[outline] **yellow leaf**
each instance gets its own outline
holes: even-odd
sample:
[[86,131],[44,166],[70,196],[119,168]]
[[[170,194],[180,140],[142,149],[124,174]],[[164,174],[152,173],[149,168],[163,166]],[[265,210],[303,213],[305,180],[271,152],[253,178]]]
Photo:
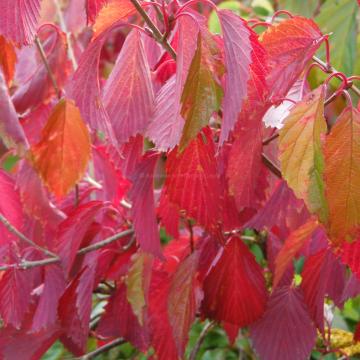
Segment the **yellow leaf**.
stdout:
[[31,149],[33,163],[36,170],[50,190],[59,198],[67,194],[70,190],[83,175],[86,169],[88,161],[90,157],[90,138],[88,130],[81,117],[79,109],[74,105],[73,101],[62,99],[54,108],[42,132],[41,138],[40,142]]
[[324,110],[325,88],[322,86],[305,96],[304,100],[295,105],[285,121],[285,125],[280,131],[279,143],[281,167],[282,174],[297,197],[303,199],[311,212],[318,213],[321,221],[326,222],[327,216],[327,205],[324,196],[324,186],[322,176],[324,166],[321,145],[321,137],[327,132],[327,127],[324,115]]

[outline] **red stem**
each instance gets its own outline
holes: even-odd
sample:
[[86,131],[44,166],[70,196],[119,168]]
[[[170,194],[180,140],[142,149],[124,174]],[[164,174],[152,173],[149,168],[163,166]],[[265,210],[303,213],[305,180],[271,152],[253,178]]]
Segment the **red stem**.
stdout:
[[275,18],[282,14],[288,15],[291,18],[295,17],[288,11],[286,10],[279,10],[277,11],[273,14],[273,15],[271,19],[271,22],[272,24],[275,19]]

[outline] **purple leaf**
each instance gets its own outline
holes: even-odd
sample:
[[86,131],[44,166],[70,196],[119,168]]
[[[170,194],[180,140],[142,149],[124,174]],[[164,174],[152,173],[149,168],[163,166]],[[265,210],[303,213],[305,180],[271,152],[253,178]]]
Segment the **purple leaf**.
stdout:
[[315,343],[316,339],[316,330],[312,323],[309,315],[300,289],[291,287],[279,287],[274,292],[269,300],[267,308],[262,318],[250,327],[251,339],[256,350],[262,360],[303,360],[308,358]]

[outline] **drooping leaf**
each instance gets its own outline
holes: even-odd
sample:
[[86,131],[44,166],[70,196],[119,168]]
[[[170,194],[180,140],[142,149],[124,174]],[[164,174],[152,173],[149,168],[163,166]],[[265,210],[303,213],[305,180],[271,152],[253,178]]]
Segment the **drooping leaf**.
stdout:
[[250,76],[250,65],[254,56],[252,44],[252,30],[247,26],[245,21],[229,10],[220,10],[218,13],[221,26],[223,33],[225,57],[226,74],[223,107],[223,114],[222,129],[220,143],[227,140],[229,133],[233,128],[237,120],[243,104],[244,99],[247,94],[247,83]]
[[324,115],[325,87],[321,86],[307,95],[304,100],[296,104],[291,110],[289,116],[285,119],[284,126],[279,133],[279,146],[281,167],[282,173],[289,185],[294,191],[295,195],[305,201],[311,212],[319,213],[320,219],[325,223],[327,219],[327,206],[324,191],[324,185],[322,177],[324,162],[322,152],[322,139],[327,131],[327,127]]
[[268,55],[268,63],[270,70],[267,79],[268,86],[271,92],[270,97],[275,101],[283,98],[304,69],[307,63],[315,53],[324,39],[324,38],[316,24],[310,19],[296,16],[290,19],[285,20],[278,24],[270,27],[261,35],[260,42],[266,50]]
[[329,208],[329,223],[331,240],[335,243],[344,240],[351,241],[356,235],[360,221],[360,188],[357,183],[360,176],[360,112],[355,108],[347,107],[338,118],[330,133],[326,139],[324,151],[325,159],[325,172],[324,170],[326,195]]
[[146,253],[140,252],[134,254],[132,258],[132,263],[130,267],[125,281],[127,289],[126,293],[127,299],[131,306],[134,314],[137,318],[140,325],[144,327],[144,318],[146,307],[148,300],[149,280],[150,282],[151,270],[153,260],[152,256]]
[[87,128],[82,119],[79,110],[72,101],[63,99],[56,105],[51,114],[47,123],[42,132],[42,136],[40,142],[36,145],[32,147],[32,155],[35,168],[45,183],[56,196],[60,198],[67,194],[70,190],[83,175],[85,171],[90,155],[90,138]]
[[250,327],[250,332],[252,341],[256,351],[263,360],[276,360],[280,359],[287,360],[303,360],[308,358],[315,343],[316,337],[316,330],[312,323],[303,300],[303,296],[299,288],[287,287],[282,287],[276,289],[269,299],[266,311],[260,320]]
[[176,342],[179,358],[183,357],[188,338],[191,325],[195,319],[196,311],[200,302],[197,292],[196,279],[196,273],[199,257],[199,252],[194,252],[179,265],[173,277],[168,296],[168,305],[169,321],[172,327],[175,342]]
[[155,107],[153,115],[147,131],[147,136],[155,143],[157,148],[163,151],[174,148],[180,141],[182,130],[184,126],[184,120],[181,114],[181,97],[183,90],[195,52],[197,44],[197,38],[199,30],[199,26],[193,19],[186,16],[178,17],[177,24],[178,29],[177,31],[178,39],[176,69],[176,74],[175,78],[170,78],[157,95],[155,103]]
[[199,31],[197,41],[197,47],[190,67],[188,76],[185,83],[181,98],[182,107],[181,108],[181,116],[185,119],[185,123],[179,147],[179,152],[183,151],[192,139],[196,137],[199,131],[208,124],[210,117],[214,111],[219,110],[222,94],[222,89],[217,83],[213,76],[213,70],[211,66],[210,59],[212,55]]
[[147,331],[139,323],[137,318],[132,310],[131,304],[128,302],[126,292],[126,285],[120,282],[117,286],[116,292],[111,296],[105,308],[105,312],[101,319],[97,329],[97,334],[105,338],[118,337],[122,337],[144,352],[147,349],[148,337]]
[[41,0],[1,0],[0,3],[1,14],[0,21],[0,34],[20,45],[27,45],[32,42],[36,31],[40,13],[40,6]]
[[7,84],[10,84],[12,82],[14,75],[17,58],[16,54],[15,49],[12,43],[8,41],[2,36],[0,34],[0,66],[4,75]]
[[135,8],[132,4],[130,0],[94,0],[90,0],[93,2],[95,1],[104,3],[106,1],[106,3],[101,9],[98,13],[96,19],[94,26],[95,33],[94,37],[97,37],[103,33],[120,20],[125,20],[136,12]]
[[[356,2],[351,0],[341,0],[334,2],[328,2],[324,3],[320,10],[320,14],[315,19],[321,30],[325,33],[332,33],[329,39],[331,55],[331,64],[340,71],[344,71],[346,75],[351,75],[353,72],[355,61],[359,54],[357,48],[356,39],[358,23],[357,21],[358,9]],[[324,55],[324,51],[322,51],[320,55]]]
[[261,317],[265,309],[267,298],[267,291],[265,285],[265,280],[260,265],[256,263],[254,256],[240,239],[236,237],[232,237],[221,251],[220,256],[211,269],[204,281],[204,297],[202,305],[202,309],[207,316],[221,322],[226,322],[238,325],[241,327],[249,325]]
[[277,257],[275,261],[275,271],[273,283],[275,289],[278,284],[290,263],[294,258],[296,254],[309,239],[311,235],[319,225],[317,221],[311,218],[310,220],[291,233],[286,240]]
[[0,68],[0,107],[1,111],[0,122],[0,133],[2,140],[8,148],[17,147],[17,149],[20,154],[27,150],[29,146],[28,142],[19,121],[16,111],[12,102],[9,95],[5,79]]
[[158,257],[162,257],[162,252],[160,242],[158,227],[156,220],[155,204],[153,188],[153,179],[155,167],[158,158],[158,154],[153,152],[148,152],[143,157],[136,167],[133,174],[131,176],[131,180],[133,183],[129,196],[132,201],[132,213],[136,238],[143,251],[148,252]]
[[58,312],[62,328],[62,334],[61,339],[65,346],[73,353],[78,356],[84,354],[89,331],[89,326],[92,303],[92,293],[94,285],[95,265],[94,263],[92,266],[84,268],[72,281],[60,299],[59,303]]
[[340,265],[335,257],[329,249],[323,249],[307,258],[302,273],[302,278],[301,287],[303,290],[305,303],[307,304],[312,318],[320,331],[324,332],[324,301],[326,295],[341,297],[342,292],[345,284],[345,267]]
[[170,201],[179,206],[179,208],[185,210],[188,216],[193,218],[202,225],[210,229],[215,227],[217,222],[220,206],[219,181],[217,175],[214,145],[210,128],[205,128],[204,133],[200,133],[180,155],[176,147],[169,155],[166,166],[166,178],[165,185],[167,194]]
[[127,37],[108,80],[107,81],[103,91],[103,102],[110,119],[114,132],[119,144],[125,143],[131,137],[139,133],[143,133],[150,119],[153,109],[154,99],[149,66],[146,57],[140,32],[134,29]]

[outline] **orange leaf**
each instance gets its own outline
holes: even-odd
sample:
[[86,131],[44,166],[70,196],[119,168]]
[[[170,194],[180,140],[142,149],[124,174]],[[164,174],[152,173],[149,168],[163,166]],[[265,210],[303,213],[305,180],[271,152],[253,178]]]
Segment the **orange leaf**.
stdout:
[[94,38],[98,37],[102,33],[109,28],[114,24],[120,20],[125,19],[134,14],[136,10],[135,8],[129,0],[111,0],[101,9],[96,18],[94,26]]
[[0,35],[0,66],[2,69],[5,76],[6,81],[8,85],[10,84],[13,78],[14,74],[16,61],[17,59],[14,47],[11,42],[8,42],[4,37]]
[[352,107],[347,107],[339,117],[331,132],[326,140],[324,152],[325,158],[325,186],[329,209],[329,218],[330,234],[332,241],[337,242],[341,240],[353,240],[360,224],[360,118],[360,111]]
[[90,156],[90,137],[87,129],[81,117],[79,109],[74,105],[73,101],[69,100],[63,99],[54,108],[43,130],[40,142],[32,148],[34,167],[50,190],[59,198],[67,194],[84,173]]
[[275,271],[273,285],[274,289],[278,285],[288,266],[296,254],[310,237],[314,231],[318,227],[318,223],[315,219],[311,219],[295,230],[289,235],[280,251],[277,256],[275,262]]

